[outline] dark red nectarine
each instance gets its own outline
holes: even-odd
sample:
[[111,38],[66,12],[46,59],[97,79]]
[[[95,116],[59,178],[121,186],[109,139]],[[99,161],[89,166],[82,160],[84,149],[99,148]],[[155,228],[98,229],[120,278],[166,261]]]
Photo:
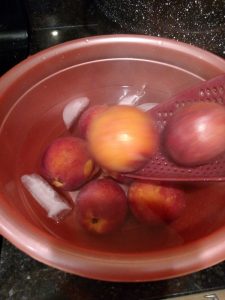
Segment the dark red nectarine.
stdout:
[[114,231],[120,227],[124,222],[126,217],[127,211],[127,198],[122,188],[116,183],[110,179],[97,179],[99,180],[94,180],[82,187],[78,195],[77,200],[77,216],[80,223],[87,231],[98,234],[103,234],[110,233]]
[[42,158],[41,163],[41,172],[44,177],[54,186],[60,189],[65,190],[73,190],[77,188],[87,181],[91,176],[95,168],[94,163],[90,155],[85,141],[79,138],[73,137],[62,137],[53,141],[47,148]]

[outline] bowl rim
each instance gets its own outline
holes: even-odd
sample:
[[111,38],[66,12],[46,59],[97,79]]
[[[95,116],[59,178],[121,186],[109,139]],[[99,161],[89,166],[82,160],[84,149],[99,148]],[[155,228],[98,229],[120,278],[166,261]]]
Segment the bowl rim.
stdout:
[[[167,279],[192,273],[220,262],[225,259],[225,239],[224,230],[225,226],[219,229],[207,236],[178,247],[155,252],[151,252],[151,258],[138,254],[125,255],[112,253],[105,254],[101,252],[88,250],[86,252],[78,248],[75,254],[74,247],[61,249],[57,246],[55,238],[31,224],[23,217],[18,223],[16,218],[17,212],[14,210],[12,211],[9,204],[3,201],[0,210],[0,233],[19,249],[35,259],[52,267],[55,267],[66,272],[90,278],[111,281],[149,281]],[[207,51],[185,43],[166,38],[129,34],[114,34],[110,35],[102,35],[72,40],[43,50],[29,57],[4,74],[0,80],[0,101],[3,101],[1,95],[22,76],[25,76],[28,71],[38,65],[44,63],[43,58],[50,59],[62,53],[87,46],[87,40],[89,45],[109,43],[139,43],[159,46],[193,55],[197,58],[201,60],[203,59],[225,71],[225,60]],[[6,198],[0,190],[0,200]],[[39,237],[41,237],[41,244]]]

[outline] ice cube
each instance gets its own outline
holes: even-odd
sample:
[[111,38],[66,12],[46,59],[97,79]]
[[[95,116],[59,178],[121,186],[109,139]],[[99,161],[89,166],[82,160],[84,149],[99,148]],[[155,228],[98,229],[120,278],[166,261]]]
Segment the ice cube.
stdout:
[[74,204],[75,202],[76,204],[76,200],[78,195],[80,191],[81,190],[75,190],[77,191],[72,191],[68,193],[70,197]]
[[33,173],[35,174],[24,175],[21,177],[21,181],[26,189],[30,192],[34,199],[44,208],[47,213],[48,217],[58,220],[59,218],[60,220],[62,216],[64,217],[70,212],[72,208],[71,207],[68,203],[65,198],[58,194],[48,182],[43,178],[37,174]]
[[144,103],[137,106],[137,108],[138,108],[145,112],[149,110],[159,104],[157,103]]
[[125,184],[123,184],[119,183],[120,187],[122,188],[126,195],[127,195],[128,191],[128,186]]
[[128,90],[124,91],[123,95],[119,98],[119,100],[118,104],[121,105],[125,105],[132,106],[137,105],[139,100],[145,95],[146,91],[146,86],[145,84],[141,86],[141,88],[136,91],[136,93],[129,95]]
[[63,113],[63,120],[67,129],[69,129],[81,113],[88,105],[90,101],[87,97],[79,97],[81,98],[77,98],[69,102],[68,103],[64,108]]

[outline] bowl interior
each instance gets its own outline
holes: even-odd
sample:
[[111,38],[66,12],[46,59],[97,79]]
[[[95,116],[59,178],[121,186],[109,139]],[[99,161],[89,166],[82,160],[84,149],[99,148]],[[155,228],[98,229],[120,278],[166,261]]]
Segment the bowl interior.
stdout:
[[[76,61],[77,49],[69,50],[65,49],[59,54],[64,63],[57,71],[52,63],[57,63],[58,57],[51,56],[45,60],[40,60],[47,52],[37,55],[38,63],[33,67],[36,71],[31,72],[29,67],[18,77],[12,79],[13,83],[5,88],[4,84],[13,77],[12,73],[7,74],[8,78],[4,81],[3,88],[0,119],[1,126],[0,131],[0,182],[2,194],[0,201],[7,203],[9,210],[15,213],[16,223],[27,222],[28,227],[36,228],[52,238],[61,249],[71,248],[99,252],[108,255],[134,254],[141,257],[149,257],[154,252],[181,247],[191,242],[208,236],[225,225],[225,184],[221,183],[213,184],[181,184],[187,196],[187,206],[180,218],[170,224],[166,224],[159,227],[150,228],[140,224],[130,214],[121,230],[111,235],[98,237],[87,234],[79,225],[76,220],[76,209],[62,221],[58,223],[46,216],[46,212],[39,206],[21,184],[21,175],[39,172],[40,157],[47,145],[55,138],[68,133],[64,123],[62,115],[65,105],[73,100],[84,96],[90,98],[90,105],[101,103],[116,104],[123,95],[133,96],[142,92],[139,103],[153,102],[154,103],[164,101],[181,90],[220,73],[225,66],[212,62],[215,57],[210,61],[206,58],[202,59],[197,57],[198,50],[194,48],[193,53],[187,53],[173,49],[167,47],[168,59],[161,53],[161,61],[160,55],[150,51],[148,57],[141,58],[141,51],[134,50],[133,55],[127,55],[124,49],[129,46],[124,41],[122,55],[114,54],[112,44],[107,55],[95,58],[90,55],[86,54],[89,59],[82,61]],[[145,46],[148,48],[161,47],[154,44]],[[30,82],[27,73],[34,74]],[[101,45],[95,45],[95,50],[102,49]],[[87,46],[83,45],[79,47],[85,51]],[[73,202],[71,194],[65,195]],[[191,58],[187,67],[187,55]],[[195,65],[199,59],[199,70]]]

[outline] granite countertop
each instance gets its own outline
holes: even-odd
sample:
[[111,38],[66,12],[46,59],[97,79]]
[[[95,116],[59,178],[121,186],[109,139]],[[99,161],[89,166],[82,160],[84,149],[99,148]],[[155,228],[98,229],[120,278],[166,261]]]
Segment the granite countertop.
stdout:
[[[198,46],[221,56],[225,57],[224,41],[225,37],[224,23],[225,15],[225,10],[221,0],[200,0],[178,1],[178,6],[174,5],[174,1],[164,0],[153,10],[150,3],[159,3],[155,0],[150,2],[143,0],[113,0],[109,1],[105,0],[38,0],[23,0],[27,8],[31,34],[30,43],[30,52],[33,53],[53,45],[73,39],[94,35],[113,34],[143,34],[155,36],[159,36],[177,40]],[[57,30],[58,34],[54,36],[51,34],[53,30]],[[152,25],[158,22],[162,25],[155,27]]]
[[162,299],[174,295],[180,295],[220,289],[224,288],[225,284],[225,262],[219,264],[206,270],[194,273],[190,275],[168,280],[154,282],[136,283],[114,283],[88,279],[66,273],[40,263],[26,255],[17,249],[7,241],[3,240],[0,264],[0,299],[3,300],[11,299],[16,300],[74,300],[102,300],[100,299],[115,300],[119,299],[128,300],[143,300]]

